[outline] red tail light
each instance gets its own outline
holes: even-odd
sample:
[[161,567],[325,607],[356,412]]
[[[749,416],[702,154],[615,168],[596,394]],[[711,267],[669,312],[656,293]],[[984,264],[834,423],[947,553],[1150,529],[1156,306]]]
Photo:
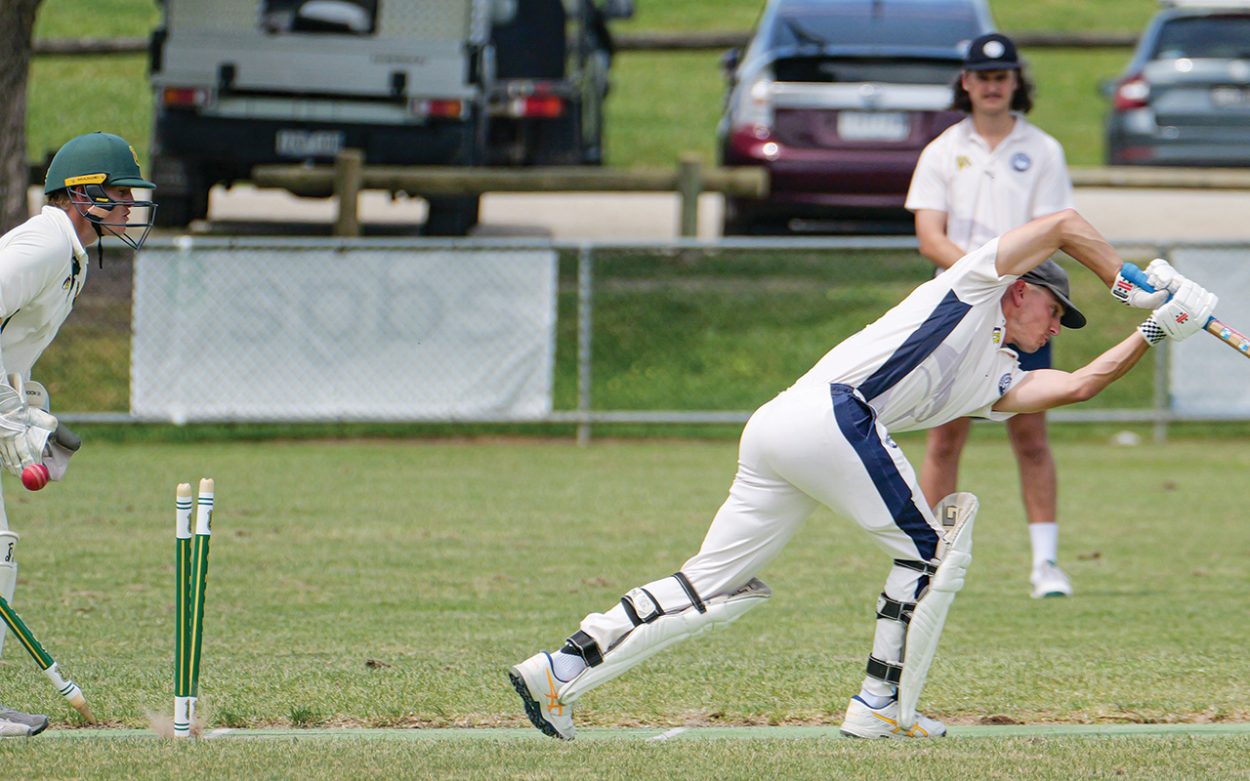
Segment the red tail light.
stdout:
[[210,93],[208,89],[187,87],[167,87],[162,90],[161,97],[163,106],[181,108],[191,108],[205,106],[210,101]]
[[1149,85],[1140,74],[1128,77],[1117,85],[1114,95],[1114,111],[1124,111],[1148,107],[1150,91]]
[[431,98],[427,99],[415,99],[410,104],[410,109],[415,116],[426,118],[445,118],[460,119],[467,116],[467,104],[464,100],[444,98]]
[[556,95],[535,95],[522,98],[513,102],[512,113],[518,116],[548,118],[554,118],[562,116],[564,112],[564,100]]

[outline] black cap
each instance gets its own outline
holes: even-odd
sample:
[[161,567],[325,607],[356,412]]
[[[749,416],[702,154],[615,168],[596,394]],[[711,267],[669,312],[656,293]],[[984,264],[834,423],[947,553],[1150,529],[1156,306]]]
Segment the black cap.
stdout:
[[1020,277],[1024,281],[1046,288],[1055,296],[1064,307],[1064,312],[1060,319],[1061,326],[1075,330],[1084,327],[1087,321],[1085,317],[1073,304],[1070,299],[1069,279],[1065,271],[1054,261],[1049,259]]
[[976,38],[970,45],[963,66],[964,70],[975,71],[1000,70],[1013,70],[1021,67],[1016,47],[1008,37],[999,33],[990,33]]

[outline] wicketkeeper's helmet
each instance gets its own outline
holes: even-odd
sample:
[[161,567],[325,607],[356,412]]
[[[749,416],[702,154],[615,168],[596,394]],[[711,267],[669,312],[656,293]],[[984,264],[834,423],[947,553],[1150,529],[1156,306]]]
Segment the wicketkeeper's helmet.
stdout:
[[[67,189],[74,208],[96,226],[96,230],[102,237],[104,229],[134,249],[140,249],[154,222],[156,204],[150,200],[125,202],[133,217],[136,207],[145,212],[145,221],[125,224],[108,222],[108,214],[120,204],[106,193],[105,186],[154,189],[156,184],[142,177],[137,154],[132,146],[119,136],[102,132],[94,132],[75,137],[62,146],[50,163],[45,182],[45,195]],[[128,234],[128,230],[137,233],[137,238]]]

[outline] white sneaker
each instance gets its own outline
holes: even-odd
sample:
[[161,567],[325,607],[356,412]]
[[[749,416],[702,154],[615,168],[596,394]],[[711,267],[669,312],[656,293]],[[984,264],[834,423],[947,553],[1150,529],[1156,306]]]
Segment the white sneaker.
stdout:
[[0,706],[0,737],[29,737],[39,734],[48,726],[48,717],[44,715],[26,713],[2,706]]
[[1069,578],[1053,561],[1044,561],[1033,569],[1030,579],[1032,587],[1032,597],[1036,599],[1048,597],[1067,597],[1072,595],[1073,591]]
[[534,726],[547,735],[567,740],[575,739],[575,730],[572,718],[572,706],[561,703],[558,696],[560,683],[554,674],[550,655],[544,651],[509,669],[510,680],[523,701],[527,716]]
[[917,722],[908,730],[899,726],[897,721],[899,708],[897,700],[893,700],[884,707],[877,709],[872,708],[858,696],[851,698],[844,721],[841,726],[841,732],[850,737],[873,738],[924,738],[946,736],[946,726],[939,721],[917,714]]

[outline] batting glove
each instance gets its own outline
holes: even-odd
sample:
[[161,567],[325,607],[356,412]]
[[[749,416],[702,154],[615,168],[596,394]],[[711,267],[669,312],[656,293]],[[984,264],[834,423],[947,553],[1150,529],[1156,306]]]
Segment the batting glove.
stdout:
[[1177,272],[1166,259],[1156,258],[1145,269],[1148,283],[1156,290],[1166,290],[1172,293],[1176,292],[1181,284],[1186,278]]
[[15,475],[20,475],[23,467],[36,462],[36,454],[40,452],[42,445],[37,449],[33,448],[27,434],[30,427],[28,419],[28,409],[23,398],[15,389],[5,383],[0,383],[0,465]]
[[1127,306],[1154,310],[1164,303],[1168,299],[1169,292],[1165,286],[1156,286],[1154,292],[1149,292],[1133,283],[1120,272],[1117,275],[1111,288],[1111,294],[1119,301]]
[[1161,306],[1144,322],[1137,329],[1150,345],[1156,345],[1166,337],[1176,341],[1181,341],[1204,329],[1218,302],[1218,297],[1188,279],[1183,279],[1171,300]]

